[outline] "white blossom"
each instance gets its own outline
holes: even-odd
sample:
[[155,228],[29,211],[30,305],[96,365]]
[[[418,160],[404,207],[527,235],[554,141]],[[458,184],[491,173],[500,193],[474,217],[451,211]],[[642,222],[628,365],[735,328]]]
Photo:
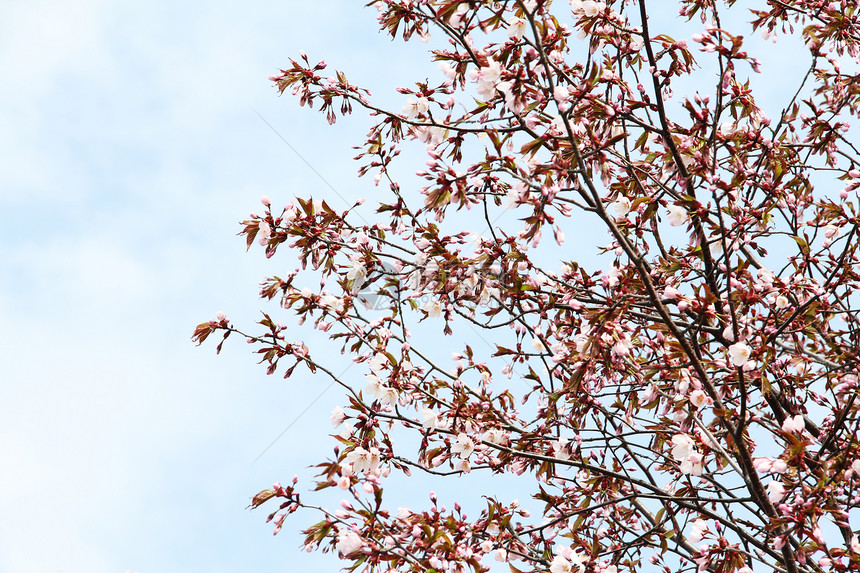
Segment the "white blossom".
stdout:
[[452,79],[456,76],[456,68],[448,61],[440,60],[437,65],[440,70],[447,78]]
[[475,445],[472,439],[464,433],[459,433],[456,441],[451,446],[451,452],[458,455],[462,459],[468,458],[474,451]]
[[570,454],[565,451],[568,443],[568,439],[563,437],[562,437],[557,440],[553,441],[551,445],[553,450],[553,456],[561,460],[566,460],[570,459]]
[[593,17],[602,12],[605,7],[605,3],[592,0],[584,0],[582,3],[582,9],[584,14],[589,17]]
[[631,202],[627,197],[621,196],[609,206],[616,213],[617,217],[625,217],[629,212],[631,208]]
[[569,573],[573,572],[571,563],[560,554],[557,554],[553,559],[550,566],[550,573]]
[[440,316],[442,312],[442,304],[437,298],[433,297],[421,308],[426,311],[427,311],[430,318],[435,318]]
[[738,342],[729,346],[728,351],[731,362],[735,367],[743,367],[749,359],[752,350],[745,342]]
[[507,33],[509,38],[514,39],[520,39],[524,35],[527,28],[527,21],[521,18],[516,17],[511,20],[507,29]]
[[698,519],[693,522],[692,527],[692,531],[688,537],[688,541],[692,543],[696,543],[702,540],[706,531],[708,530],[708,526],[706,520]]
[[341,299],[333,295],[324,295],[321,299],[319,304],[322,308],[331,312],[341,313],[344,309],[344,301]]
[[387,386],[379,377],[374,374],[367,374],[365,377],[368,383],[364,391],[373,396],[374,399],[379,401],[384,404],[394,404],[398,399],[398,395],[396,390]]
[[550,567],[550,573],[583,573],[585,570],[585,560],[582,555],[574,551],[568,547],[564,547],[561,552],[554,557]]
[[426,144],[435,146],[442,142],[446,134],[446,130],[444,128],[436,126],[428,126],[420,128],[416,128],[416,134],[418,132],[419,140]]
[[470,473],[471,469],[470,463],[467,459],[459,458],[454,464],[454,469],[461,472],[466,473]]
[[380,372],[383,368],[384,365],[390,363],[388,358],[383,352],[379,352],[370,360],[368,364],[371,370],[376,373]]
[[759,281],[766,284],[772,284],[775,279],[775,275],[773,271],[769,269],[763,267],[758,269],[756,273]]
[[669,213],[667,219],[671,226],[679,226],[683,225],[687,222],[688,218],[688,214],[686,210],[682,207],[677,205],[670,205],[668,208]]
[[340,406],[336,406],[331,413],[330,419],[333,426],[337,427],[342,424],[346,417],[344,410]]
[[373,447],[368,450],[361,447],[356,447],[347,454],[345,461],[351,466],[353,471],[367,473],[372,472],[377,469],[380,463],[380,453],[378,449]]
[[477,89],[478,94],[485,100],[491,99],[495,94],[496,87],[500,80],[501,74],[501,67],[500,63],[494,60],[490,59],[487,67],[481,67],[475,76],[478,82]]
[[436,429],[439,425],[438,413],[426,407],[421,410],[421,414],[422,426],[427,429]]
[[671,439],[674,445],[671,453],[674,459],[679,463],[679,468],[683,474],[701,475],[702,471],[702,456],[695,448],[695,442],[688,434],[677,434]]
[[576,346],[577,353],[582,353],[590,341],[590,337],[585,334],[579,334],[574,337],[574,342]]
[[506,436],[505,432],[498,428],[492,428],[485,431],[481,436],[482,440],[493,444],[500,445],[506,440]]
[[408,119],[415,119],[418,115],[426,113],[429,109],[429,101],[424,97],[419,97],[417,100],[407,99],[407,103],[402,110]]
[[366,280],[367,274],[366,268],[360,260],[355,260],[347,274],[347,279],[353,282],[352,288],[353,292],[358,292],[364,284]]
[[520,192],[514,187],[507,189],[506,196],[507,201],[504,208],[507,209],[512,209],[516,207],[520,199]]
[[263,246],[267,244],[272,235],[272,231],[270,225],[265,221],[261,221],[258,226],[259,244]]

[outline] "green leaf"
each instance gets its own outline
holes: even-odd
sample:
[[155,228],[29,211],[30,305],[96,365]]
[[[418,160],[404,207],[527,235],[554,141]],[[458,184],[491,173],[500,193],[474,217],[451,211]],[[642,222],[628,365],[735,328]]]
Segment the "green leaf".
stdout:
[[809,254],[810,250],[808,243],[805,239],[795,235],[790,236],[796,241],[800,248],[804,256],[806,256]]

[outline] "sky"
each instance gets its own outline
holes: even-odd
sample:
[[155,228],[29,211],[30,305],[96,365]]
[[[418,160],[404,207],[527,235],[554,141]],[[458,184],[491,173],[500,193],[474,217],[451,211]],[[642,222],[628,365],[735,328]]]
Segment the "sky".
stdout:
[[325,380],[303,376],[291,381],[265,376],[245,345],[232,341],[218,357],[210,343],[199,349],[189,340],[195,326],[223,310],[234,322],[248,324],[258,316],[257,281],[289,266],[266,261],[257,250],[246,255],[238,224],[266,194],[282,205],[294,195],[327,197],[334,206],[374,192],[369,181],[356,180],[352,149],[371,123],[364,116],[340,120],[334,129],[288,96],[279,97],[267,78],[301,50],[346,72],[353,83],[379,91],[382,102],[396,101],[390,88],[410,81],[415,62],[426,62],[425,45],[395,45],[375,31],[374,11],[344,0],[269,2],[80,0],[0,2],[0,302],[0,573],[117,573],[337,571],[336,558],[298,552],[299,538],[289,520],[276,538],[261,513],[246,510],[250,497],[276,480],[286,481],[331,451],[329,411],[341,401]]
[[[251,496],[277,479],[287,480],[330,450],[328,414],[339,399],[334,391],[320,398],[284,436],[255,463],[257,456],[322,392],[321,381],[303,379],[294,384],[266,375],[241,342],[216,357],[213,345],[196,348],[189,338],[195,326],[222,310],[238,322],[251,323],[258,315],[257,282],[275,271],[258,252],[246,255],[237,223],[259,206],[262,194],[287,200],[294,194],[332,193],[273,131],[273,127],[345,196],[358,195],[351,145],[360,140],[368,122],[339,122],[337,132],[287,96],[279,98],[267,77],[303,49],[316,59],[328,58],[370,86],[380,81],[378,54],[390,48],[390,41],[376,35],[373,13],[351,2],[138,2],[83,0],[76,2],[0,2],[0,284],[0,572],[214,572],[337,571],[337,559],[297,553],[298,538],[287,530],[273,538],[264,513],[245,510]],[[396,66],[409,52],[387,54]]]

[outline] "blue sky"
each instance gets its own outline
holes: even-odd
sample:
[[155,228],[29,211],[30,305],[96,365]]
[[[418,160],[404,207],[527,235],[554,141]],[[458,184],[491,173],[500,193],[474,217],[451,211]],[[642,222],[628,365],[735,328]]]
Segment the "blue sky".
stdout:
[[[375,193],[370,180],[356,180],[352,145],[360,142],[371,121],[359,113],[332,126],[288,96],[279,98],[267,77],[303,49],[376,93],[378,101],[399,107],[404,99],[391,89],[414,80],[415,61],[426,62],[426,44],[396,45],[376,33],[375,11],[349,1],[146,3],[86,0],[72,4],[57,2],[0,4],[0,262],[0,573],[224,572],[337,571],[341,564],[334,556],[300,553],[297,529],[313,517],[290,520],[275,538],[263,512],[245,510],[252,494],[296,473],[311,477],[308,467],[331,453],[329,413],[342,400],[334,389],[319,397],[328,382],[301,374],[289,381],[265,376],[244,343],[233,339],[217,357],[212,343],[197,349],[189,339],[195,325],[223,310],[236,324],[250,325],[258,316],[257,281],[292,268],[282,255],[267,262],[258,250],[246,255],[238,224],[268,194],[276,205],[309,194],[346,206],[256,113],[264,117],[341,195],[351,200]],[[415,501],[414,486],[392,483],[392,504]],[[275,437],[300,416],[300,420],[255,462]],[[422,489],[445,489],[422,481]]]
[[[221,310],[246,325],[257,315],[256,283],[273,271],[259,254],[245,255],[237,224],[266,194],[286,202],[293,193],[323,193],[325,186],[254,113],[259,112],[345,195],[356,193],[351,148],[367,127],[367,120],[338,123],[338,132],[287,97],[279,98],[267,78],[301,49],[351,71],[368,85],[381,80],[372,56],[391,44],[376,34],[372,12],[348,2],[80,2],[3,3],[0,7],[0,228],[0,499],[0,572],[206,572],[337,571],[337,559],[299,555],[288,529],[274,539],[264,514],[244,510],[252,494],[318,460],[320,448],[330,452],[328,412],[338,401],[337,392],[326,395],[265,455],[252,465],[258,454],[320,393],[319,381],[291,384],[266,376],[240,342],[216,358],[213,345],[198,349],[189,341],[193,327]],[[388,54],[396,65],[406,53]]]
[[136,2],[82,0],[78,2],[0,3],[0,299],[0,572],[30,573],[197,572],[337,571],[336,558],[298,553],[295,520],[276,538],[260,513],[245,510],[249,497],[276,479],[285,480],[330,452],[328,414],[339,401],[336,390],[323,395],[265,455],[253,461],[320,393],[329,382],[305,377],[289,382],[266,377],[243,343],[228,344],[218,358],[212,344],[197,349],[189,339],[195,325],[222,310],[238,323],[248,324],[257,317],[256,282],[283,268],[243,249],[237,222],[259,206],[262,194],[281,205],[295,194],[337,198],[258,116],[257,111],[348,199],[374,193],[369,181],[356,181],[353,149],[371,123],[361,113],[330,128],[319,115],[300,108],[290,96],[279,98],[266,78],[301,50],[346,72],[353,83],[378,91],[382,102],[401,102],[389,88],[416,80],[414,62],[425,62],[426,45],[395,45],[376,33],[374,12],[355,2]]

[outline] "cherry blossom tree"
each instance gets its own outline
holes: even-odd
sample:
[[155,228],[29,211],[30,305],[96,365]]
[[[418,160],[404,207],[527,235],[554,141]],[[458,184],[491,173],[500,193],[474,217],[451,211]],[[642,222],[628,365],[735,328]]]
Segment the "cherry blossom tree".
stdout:
[[[332,488],[347,497],[335,511],[318,506],[310,487],[277,484],[253,497],[252,506],[269,506],[276,533],[288,514],[317,515],[305,531],[306,549],[336,552],[350,571],[489,571],[606,573],[627,571],[802,572],[860,570],[860,407],[858,395],[858,196],[860,160],[849,122],[860,104],[857,68],[860,24],[855,0],[683,0],[673,3],[650,0],[380,0],[372,4],[382,31],[401,41],[428,40],[431,78],[400,89],[402,110],[383,110],[367,92],[303,53],[271,79],[278,89],[323,112],[330,123],[355,110],[365,110],[374,123],[359,150],[360,174],[375,178],[378,194],[343,211],[310,196],[277,208],[265,197],[263,211],[242,222],[249,249],[258,241],[269,258],[287,246],[301,267],[264,280],[260,294],[273,306],[255,328],[234,325],[223,314],[197,327],[194,340],[236,334],[248,340],[269,372],[290,376],[299,367],[338,382],[345,394],[332,416],[334,454],[319,464],[315,489]],[[387,480],[419,472],[441,479],[496,479],[506,474],[523,477],[537,511],[487,496],[479,513],[467,516],[461,506],[397,507],[382,494]],[[330,347],[313,348],[293,335],[302,324],[316,329],[362,369],[363,383],[339,375],[329,366]],[[768,75],[767,61],[798,46],[795,75]],[[396,176],[411,152],[427,154],[416,178]],[[763,76],[774,97],[756,98]],[[357,215],[375,212],[370,224]]]

